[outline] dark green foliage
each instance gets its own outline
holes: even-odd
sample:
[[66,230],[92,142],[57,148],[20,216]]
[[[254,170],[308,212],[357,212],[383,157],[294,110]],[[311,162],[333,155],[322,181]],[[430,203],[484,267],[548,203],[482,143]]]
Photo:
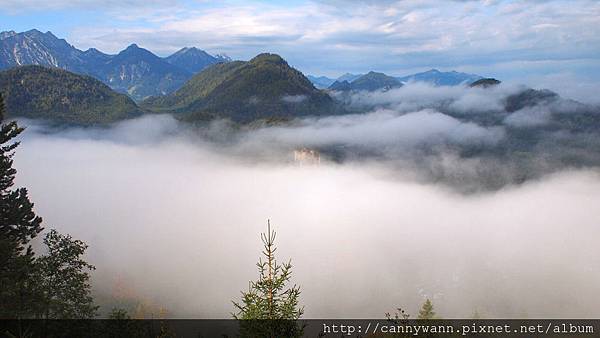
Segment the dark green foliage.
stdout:
[[91,287],[89,283],[90,276],[88,270],[95,270],[94,266],[88,263],[82,258],[88,246],[82,241],[73,239],[70,235],[63,235],[52,229],[44,238],[44,243],[47,247],[48,253],[37,259],[39,278],[39,286],[43,299],[43,309],[42,316],[47,319],[81,319],[92,318],[96,315],[97,307],[93,305],[93,299],[91,295]]
[[196,101],[205,99],[216,87],[223,83],[227,77],[231,77],[236,70],[246,62],[235,61],[227,63],[217,64],[207,68],[195,76],[177,91],[170,95],[153,97],[146,100],[142,103],[142,107],[147,107],[159,112],[183,111]]
[[432,302],[428,299],[427,299],[419,312],[418,319],[432,319],[436,318],[436,314],[434,310]]
[[89,274],[83,270],[94,268],[80,258],[88,247],[82,242],[59,234],[54,230],[45,236],[44,242],[48,248],[48,254],[36,258],[30,243],[42,230],[42,219],[33,212],[33,203],[29,200],[26,188],[13,188],[16,171],[13,167],[14,150],[19,144],[13,140],[24,130],[14,122],[4,122],[5,108],[0,94],[0,318],[89,318],[94,316],[96,309],[93,305],[90,293]]
[[116,93],[99,81],[87,76],[77,75],[60,69],[37,66],[23,66],[0,72],[0,91],[5,95],[10,117],[21,117],[52,120],[58,122],[87,125],[92,124],[105,124],[140,115],[141,111],[130,98],[125,95]]
[[143,107],[158,112],[177,112],[181,118],[188,121],[206,120],[212,118],[227,118],[239,123],[247,123],[257,120],[271,118],[291,118],[300,116],[336,114],[341,110],[329,95],[315,88],[303,74],[289,66],[282,58],[274,54],[261,54],[247,62],[239,61],[213,65],[195,76],[176,92],[165,97],[152,98],[143,102]]
[[5,108],[0,94],[0,318],[19,318],[31,316],[35,310],[36,293],[32,277],[35,270],[35,257],[30,242],[42,229],[42,219],[35,214],[26,189],[22,188],[13,188],[16,171],[13,167],[13,160],[14,150],[19,144],[13,140],[24,130],[14,122],[5,122]]

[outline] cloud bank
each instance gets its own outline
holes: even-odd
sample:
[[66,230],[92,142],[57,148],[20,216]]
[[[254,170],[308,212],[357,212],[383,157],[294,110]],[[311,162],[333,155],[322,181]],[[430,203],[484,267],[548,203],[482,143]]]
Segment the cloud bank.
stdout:
[[[167,116],[153,116],[121,123],[109,129],[80,129],[50,130],[31,121],[14,160],[19,172],[17,184],[27,186],[48,229],[54,227],[90,243],[88,260],[99,268],[94,274],[95,292],[104,304],[115,304],[131,298],[167,307],[170,316],[181,318],[205,317],[228,318],[233,308],[231,303],[257,274],[255,265],[260,253],[259,233],[265,229],[268,217],[278,232],[279,258],[293,260],[295,282],[301,285],[307,318],[346,317],[380,317],[399,306],[414,313],[426,297],[432,298],[439,314],[445,317],[469,317],[475,310],[487,317],[595,317],[599,310],[600,262],[596,240],[599,236],[597,202],[600,198],[600,177],[597,169],[562,170],[524,183],[467,195],[441,182],[415,180],[420,168],[391,166],[379,160],[337,162],[324,160],[320,166],[299,166],[291,162],[285,145],[303,141],[352,143],[358,140],[380,147],[394,143],[420,144],[434,137],[450,143],[495,142],[495,130],[458,122],[445,115],[425,110],[399,116],[384,110],[360,117],[303,121],[297,128],[241,131],[226,143],[216,136],[232,130],[215,126],[202,130],[191,130]],[[437,162],[462,173],[472,166],[444,151]],[[373,132],[383,126],[390,128],[378,134]]]

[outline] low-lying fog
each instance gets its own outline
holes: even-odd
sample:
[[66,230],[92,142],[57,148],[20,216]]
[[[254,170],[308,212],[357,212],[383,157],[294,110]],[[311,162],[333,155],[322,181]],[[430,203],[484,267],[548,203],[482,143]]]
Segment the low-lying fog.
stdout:
[[[470,317],[475,310],[485,317],[596,317],[600,311],[600,175],[597,168],[562,169],[519,184],[507,183],[499,188],[462,191],[456,182],[424,178],[414,161],[404,167],[405,149],[442,139],[446,145],[473,142],[492,145],[504,136],[503,130],[462,122],[432,110],[419,110],[401,117],[381,110],[369,115],[306,120],[294,127],[274,127],[236,132],[219,123],[197,130],[182,126],[169,116],[155,116],[124,122],[109,129],[49,129],[34,121],[21,121],[29,126],[15,155],[19,184],[28,187],[38,213],[44,217],[46,229],[55,228],[89,243],[88,260],[98,268],[93,275],[95,293],[105,306],[134,299],[168,309],[171,317],[186,318],[204,317],[229,318],[240,295],[257,276],[256,264],[261,252],[260,234],[269,218],[278,233],[279,261],[293,259],[293,281],[301,286],[306,318],[333,317],[380,317],[400,306],[414,315],[426,297],[431,298],[438,313],[444,317]],[[297,146],[317,147],[325,144],[343,147],[366,144],[394,154],[392,162],[374,157],[364,160],[331,161],[324,155],[320,165],[297,165],[290,153]],[[479,159],[462,160],[444,149],[437,151],[435,164],[462,173],[487,164]],[[504,174],[501,164],[494,163],[499,176]],[[479,184],[467,174],[465,184]]]

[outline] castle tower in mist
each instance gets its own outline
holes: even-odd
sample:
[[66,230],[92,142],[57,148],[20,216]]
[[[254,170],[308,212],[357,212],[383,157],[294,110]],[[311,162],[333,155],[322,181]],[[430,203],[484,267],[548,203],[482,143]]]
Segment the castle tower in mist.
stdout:
[[321,160],[320,157],[320,153],[316,150],[304,147],[299,149],[294,150],[294,163],[301,165],[319,165]]

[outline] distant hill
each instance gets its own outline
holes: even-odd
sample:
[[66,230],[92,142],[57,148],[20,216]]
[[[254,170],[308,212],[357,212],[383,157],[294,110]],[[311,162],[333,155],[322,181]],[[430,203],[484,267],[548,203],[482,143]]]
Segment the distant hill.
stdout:
[[451,86],[463,84],[469,84],[482,78],[481,76],[474,74],[463,73],[454,71],[446,72],[442,72],[436,69],[431,69],[431,70],[424,72],[396,78],[400,81],[404,83],[411,82],[424,82],[432,84],[438,86]]
[[365,74],[356,74],[346,73],[336,79],[336,81],[343,82],[343,81],[347,81],[350,83],[364,75]]
[[334,79],[329,78],[325,76],[320,76],[318,77],[310,75],[305,76],[311,81],[315,87],[321,89],[325,89],[332,85],[336,80]]
[[358,91],[363,90],[367,91],[386,90],[393,88],[401,87],[402,83],[395,78],[381,73],[372,71],[358,78],[351,82],[347,81],[348,80],[334,82],[329,88],[330,90],[345,91],[353,90]]
[[337,91],[350,91],[352,90],[352,86],[350,82],[346,80],[341,81],[337,80],[327,88],[330,90]]
[[91,77],[74,74],[64,70],[39,66],[22,66],[0,72],[0,88],[5,100],[8,117],[21,117],[52,120],[56,122],[87,125],[92,124],[105,124],[140,115],[141,111],[131,99],[125,95],[117,93],[101,82]]
[[186,47],[163,59],[167,62],[193,74],[198,73],[212,64],[232,61],[229,57],[220,55],[216,56],[213,56],[195,47]]
[[334,114],[340,109],[329,95],[315,88],[312,84],[302,73],[291,67],[279,55],[264,53],[247,62],[239,61],[213,65],[195,76],[176,92],[167,96],[151,98],[143,102],[143,107],[158,112],[173,112],[184,120],[195,121],[213,118],[227,118],[239,123],[247,123],[262,119],[282,118],[287,119],[301,116]]
[[0,70],[23,65],[39,65],[64,69],[73,72],[92,76],[102,81],[117,91],[127,94],[136,100],[141,100],[149,96],[167,94],[176,90],[195,74],[210,65],[221,62],[228,62],[229,58],[221,56],[212,56],[198,48],[185,48],[166,58],[162,58],[134,44],[116,55],[105,54],[93,48],[83,51],[76,48],[63,39],[59,39],[50,32],[43,33],[35,29],[29,31],[18,33],[10,31],[0,33]]
[[[434,69],[428,71],[409,75],[401,77],[395,77],[394,79],[402,84],[410,82],[423,82],[438,86],[451,86],[463,84],[470,84],[483,78],[480,75],[457,72],[456,71],[444,72]],[[360,79],[366,80],[375,75],[381,77],[385,76],[389,78],[385,80],[388,86],[396,86],[390,78],[394,77],[388,75],[381,73],[371,72],[368,74],[355,74],[347,73],[334,80],[323,76],[318,77],[314,76],[307,76],[317,88],[328,88],[334,90],[360,90],[354,82]],[[373,88],[377,87],[382,88],[386,85],[367,85],[367,87]],[[372,89],[361,89],[364,90],[374,90]],[[368,80],[370,83],[374,80]],[[353,86],[349,84],[354,84]]]
[[497,85],[501,83],[502,82],[494,78],[483,78],[473,82],[468,86],[473,87],[481,87],[485,88]]
[[506,112],[513,112],[517,111],[526,107],[530,107],[543,104],[547,104],[552,103],[561,99],[559,95],[551,90],[545,89],[539,90],[528,88],[511,95],[506,98],[505,107]]

